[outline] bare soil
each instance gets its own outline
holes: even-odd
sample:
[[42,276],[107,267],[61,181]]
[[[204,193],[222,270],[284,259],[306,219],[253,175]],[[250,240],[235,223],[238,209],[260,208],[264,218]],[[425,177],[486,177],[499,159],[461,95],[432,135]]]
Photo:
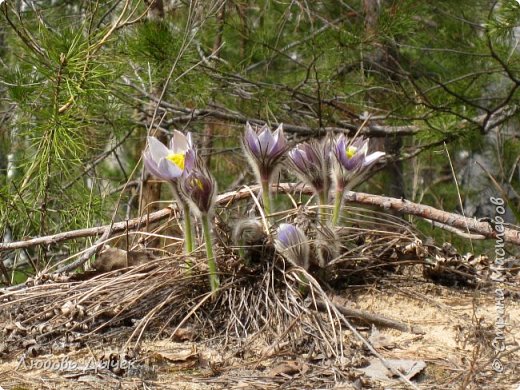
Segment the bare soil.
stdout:
[[[111,353],[120,353],[124,340],[110,342],[94,349],[86,346],[65,354],[46,355],[31,358],[21,353],[14,356],[5,357],[0,366],[0,386],[5,389],[198,389],[404,389],[413,387],[390,375],[383,381],[374,379],[362,372],[374,358],[352,332],[343,326],[344,354],[342,359],[333,359],[315,352],[296,354],[282,344],[272,348],[265,340],[199,339],[196,329],[185,328],[183,340],[159,337],[149,332],[144,334],[139,353],[139,364],[130,369],[116,370],[99,367],[95,370],[93,362],[107,361]],[[505,297],[505,350],[498,355],[491,344],[497,335],[497,294],[493,288],[483,290],[441,286],[416,275],[397,275],[393,274],[372,285],[350,286],[333,300],[339,304],[365,310],[421,327],[425,334],[404,333],[393,329],[376,328],[356,322],[356,328],[386,360],[411,360],[425,363],[426,367],[409,380],[419,389],[480,389],[515,390],[520,387],[520,304],[517,298],[511,295]],[[77,363],[77,367],[43,367],[46,361]],[[505,366],[503,372],[498,372],[492,367],[495,358]],[[241,348],[241,344],[248,344],[248,349]]]

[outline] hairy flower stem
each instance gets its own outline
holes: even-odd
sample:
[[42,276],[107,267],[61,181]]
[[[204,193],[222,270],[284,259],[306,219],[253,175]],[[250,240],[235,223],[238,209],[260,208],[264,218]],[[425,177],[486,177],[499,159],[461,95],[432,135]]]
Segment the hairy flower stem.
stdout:
[[[193,232],[191,218],[190,209],[188,204],[184,203],[183,205],[184,221],[184,227],[185,233],[184,231],[185,239],[185,247],[186,255],[190,254],[194,249],[193,238]],[[191,264],[188,265],[191,267]]]
[[266,215],[266,219],[271,213],[271,207],[270,190],[269,181],[264,179],[263,178],[261,182],[262,192],[262,196],[264,211]]
[[239,256],[247,267],[248,266],[250,265],[249,257],[248,259],[245,248],[245,244],[244,240],[240,240],[238,250]]
[[307,278],[304,273],[305,272],[298,272],[298,289],[301,295],[304,297],[306,296],[309,290],[309,282]]
[[323,190],[318,193],[319,199],[319,209],[320,221],[324,224],[326,224],[327,218],[327,208],[328,204],[327,193]]
[[206,249],[209,271],[210,285],[212,293],[215,293],[219,286],[219,280],[217,272],[217,268],[213,251],[212,235],[211,231],[209,218],[208,214],[202,214],[201,219]]
[[333,212],[332,221],[333,226],[337,225],[339,220],[343,198],[344,192],[344,188],[343,188],[336,190],[334,208]]
[[[191,219],[190,208],[189,206],[180,195],[178,188],[178,183],[173,183],[171,186],[171,190],[179,208],[182,206],[183,211],[184,223],[185,250],[185,256],[189,255],[194,249],[193,236],[193,231]],[[192,266],[191,261],[185,260],[188,267],[188,272]]]

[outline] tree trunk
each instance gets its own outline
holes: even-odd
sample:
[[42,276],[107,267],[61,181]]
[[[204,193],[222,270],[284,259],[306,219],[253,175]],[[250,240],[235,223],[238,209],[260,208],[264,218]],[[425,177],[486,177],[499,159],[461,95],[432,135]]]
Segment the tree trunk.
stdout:
[[[161,187],[161,183],[154,178],[145,170],[143,176],[142,191],[139,204],[139,214],[146,213],[151,213],[160,209]],[[157,131],[157,126],[161,117],[159,109],[154,117],[157,103],[152,98],[146,107],[147,121],[148,135],[157,137],[159,141],[167,144],[168,138],[166,133]],[[163,0],[145,0],[149,7],[147,18],[147,23],[153,23],[159,21],[164,18],[164,7]],[[161,81],[155,84],[151,92],[151,97],[159,98],[165,83]],[[160,240],[156,238],[149,241],[150,247],[157,247]],[[145,139],[144,145],[147,143]]]
[[[213,120],[205,124],[204,129],[204,133],[201,142],[201,146],[204,153],[203,158],[205,163],[208,168],[210,168],[211,162],[211,151],[213,144],[213,135],[215,131],[216,124]],[[217,16],[217,20],[218,28],[213,45],[212,52],[214,53],[218,50],[222,43],[222,38],[224,25],[225,15],[225,3]]]
[[[366,62],[365,67],[368,70],[374,69],[381,73],[385,74],[384,70],[392,69],[392,61],[389,61],[390,55],[388,47],[378,43],[377,40],[379,17],[383,0],[363,0],[364,22],[366,39],[370,40],[372,44],[372,50],[363,58]],[[397,198],[401,198],[405,195],[403,175],[403,166],[401,162],[391,161],[385,169],[384,193],[389,196]],[[375,140],[376,148],[378,150],[384,149],[391,159],[399,156],[402,148],[402,138],[397,135],[393,136],[387,136],[383,139]],[[392,73],[387,75],[392,78]]]

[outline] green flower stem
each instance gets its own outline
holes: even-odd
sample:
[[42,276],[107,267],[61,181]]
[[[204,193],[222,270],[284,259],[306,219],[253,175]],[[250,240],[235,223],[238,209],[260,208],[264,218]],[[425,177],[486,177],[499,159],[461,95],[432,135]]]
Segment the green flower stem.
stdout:
[[[184,221],[184,225],[185,247],[185,254],[188,255],[194,250],[193,235],[193,231],[191,218],[190,209],[188,204],[184,203],[183,205]],[[187,260],[187,263],[189,270],[192,266],[191,261]]]
[[267,218],[271,213],[271,207],[270,190],[269,181],[267,180],[262,180],[261,184],[262,190],[262,197],[264,209]]
[[245,265],[248,266],[250,265],[249,258],[248,260],[245,248],[245,244],[244,240],[240,240],[238,244],[239,244],[238,250],[239,254],[239,257],[243,260]]
[[190,209],[188,205],[184,203],[183,208],[184,218],[185,240],[185,246],[186,254],[187,254],[191,253],[194,249],[193,238],[193,232],[191,218]]
[[298,274],[299,278],[301,278],[298,282],[298,289],[301,295],[304,297],[307,295],[309,288],[309,282],[307,278],[303,272],[299,273]]
[[327,220],[327,209],[328,203],[327,194],[325,191],[321,191],[318,193],[319,199],[319,209],[320,219],[323,224],[325,224]]
[[[182,206],[183,211],[184,223],[185,250],[185,255],[190,254],[194,250],[193,235],[193,231],[190,210],[189,206],[182,198],[179,193],[178,186],[178,182],[171,182],[171,190],[179,208]],[[191,263],[187,260],[188,267],[191,268]]]
[[336,191],[335,197],[334,210],[333,209],[332,223],[334,226],[338,224],[343,198],[344,192],[344,188],[341,188]]
[[207,214],[202,214],[201,217],[203,231],[205,242],[209,270],[210,286],[213,293],[218,289],[219,285],[219,280],[217,272],[217,268],[213,251],[213,247],[211,231],[209,217]]

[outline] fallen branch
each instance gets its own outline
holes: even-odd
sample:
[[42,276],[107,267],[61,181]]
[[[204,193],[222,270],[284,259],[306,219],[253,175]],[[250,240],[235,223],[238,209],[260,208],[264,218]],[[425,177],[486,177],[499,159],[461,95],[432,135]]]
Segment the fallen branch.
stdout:
[[[347,193],[345,197],[348,202],[363,205],[370,205],[379,207],[385,210],[395,210],[405,214],[414,215],[422,218],[440,223],[439,227],[450,226],[469,233],[478,234],[488,239],[497,239],[497,233],[489,223],[436,209],[430,206],[423,205],[400,199],[352,191]],[[144,225],[157,222],[171,217],[174,207],[172,206],[141,217],[108,225],[71,231],[9,243],[0,243],[0,251],[19,249],[39,245],[48,245],[72,239],[102,235],[110,228],[112,233],[136,229]],[[225,206],[237,200],[251,197],[251,191],[258,192],[260,187],[256,185],[247,188],[222,194],[217,197],[217,205]],[[281,183],[272,187],[287,193],[297,191],[308,194],[312,193],[311,187],[303,186],[290,183]],[[504,227],[504,232],[502,238],[505,242],[520,245],[520,231]]]
[[89,237],[103,235],[106,231],[111,229],[112,233],[124,231],[128,228],[128,230],[132,230],[144,225],[162,220],[171,216],[173,209],[169,207],[163,209],[145,216],[129,220],[107,225],[64,232],[52,235],[34,238],[21,241],[6,243],[0,243],[0,251],[19,249],[39,245],[51,245],[62,241],[66,241],[71,239]]
[[[350,308],[334,303],[333,302],[334,307],[347,318],[354,318],[365,321],[371,324],[377,325],[398,330],[402,332],[406,332],[416,334],[423,334],[426,332],[418,326],[413,326],[399,321],[393,320],[383,316],[361,310]],[[329,311],[327,303],[319,300],[315,302],[316,308],[320,311],[325,312]]]
[[81,266],[89,260],[89,258],[101,250],[104,244],[109,237],[111,232],[111,228],[106,229],[102,236],[86,251],[77,259],[73,262],[59,268],[54,273],[72,272],[77,268]]
[[474,234],[465,232],[457,228],[438,222],[423,218],[423,220],[429,223],[434,227],[438,227],[455,234],[463,238],[474,240],[483,240],[487,238],[483,235],[479,234]]
[[[497,233],[493,228],[491,224],[487,222],[481,222],[474,218],[468,218],[461,215],[447,212],[428,206],[411,202],[404,199],[399,199],[357,192],[350,192],[346,194],[346,200],[349,202],[366,205],[372,205],[380,207],[386,210],[394,210],[406,214],[413,215],[442,224],[437,226],[443,228],[447,225],[465,232],[481,235],[488,239],[498,239]],[[504,233],[501,237],[504,242],[520,245],[520,231],[504,227]]]

